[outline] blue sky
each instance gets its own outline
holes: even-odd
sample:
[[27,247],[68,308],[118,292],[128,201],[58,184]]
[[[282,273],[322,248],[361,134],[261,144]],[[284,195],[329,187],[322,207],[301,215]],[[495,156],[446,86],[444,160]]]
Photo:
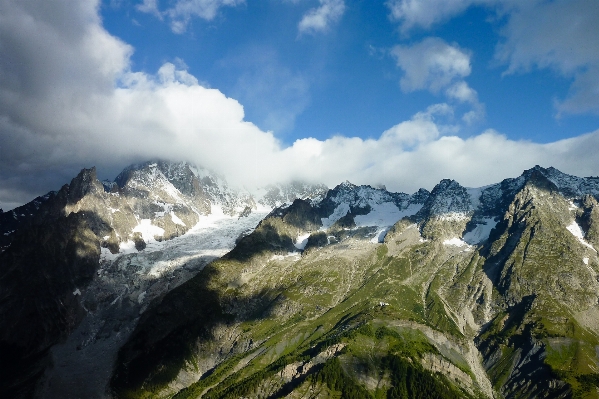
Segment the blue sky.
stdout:
[[[190,17],[184,32],[173,32],[170,17],[141,12],[138,1],[105,2],[101,11],[106,29],[135,48],[132,60],[132,68],[154,73],[164,62],[179,63],[202,82],[240,101],[245,108],[246,118],[265,130],[271,130],[286,143],[291,144],[295,139],[309,136],[324,140],[334,134],[364,137],[378,137],[382,131],[426,108],[430,104],[446,101],[441,94],[422,89],[409,92],[402,91],[399,82],[404,73],[392,55],[393,46],[410,46],[430,37],[439,38],[468,52],[471,72],[466,78],[487,110],[477,123],[462,128],[461,135],[475,134],[486,128],[494,128],[512,139],[529,139],[544,143],[595,130],[599,119],[596,114],[582,116],[565,113],[559,117],[554,102],[565,98],[572,83],[572,76],[564,76],[551,67],[533,66],[530,70],[504,75],[510,65],[498,59],[496,49],[506,38],[501,32],[505,29],[507,17],[498,16],[497,7],[475,4],[429,28],[417,27],[402,33],[401,21],[391,18],[390,2],[344,1],[344,12],[320,31],[300,31],[299,23],[304,15],[320,6],[319,1],[245,1],[236,6],[221,6],[213,18]],[[159,12],[165,13],[173,2],[155,2]]]
[[395,191],[413,192],[420,187],[430,189],[442,178],[452,178],[467,186],[479,186],[512,177],[537,164],[552,166],[576,175],[599,175],[599,160],[595,156],[599,138],[599,2],[584,0],[403,0],[373,1],[345,0],[0,0],[0,195],[0,208],[9,209],[68,182],[83,167],[97,166],[100,178],[112,178],[127,164],[157,158],[189,161],[221,172],[232,182],[252,189],[272,182],[298,179],[334,185],[346,179],[359,184],[383,184]]

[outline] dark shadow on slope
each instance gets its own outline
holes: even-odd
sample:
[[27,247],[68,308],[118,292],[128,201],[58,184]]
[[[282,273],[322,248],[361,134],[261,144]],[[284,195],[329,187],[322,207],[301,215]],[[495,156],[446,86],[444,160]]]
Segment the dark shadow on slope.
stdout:
[[80,303],[80,298],[73,293],[79,288],[84,288],[93,278],[98,267],[100,252],[100,243],[93,229],[101,234],[106,233],[107,225],[90,212],[84,214],[78,213],[44,223],[19,232],[8,250],[0,254],[0,323],[3,327],[0,333],[0,372],[3,376],[0,385],[0,397],[30,397],[38,379],[47,363],[47,353],[50,347],[66,337],[80,322],[85,312]]
[[232,260],[245,261],[255,256],[268,251],[275,252],[288,252],[296,250],[291,237],[287,234],[281,233],[279,228],[276,226],[264,221],[262,221],[256,229],[250,234],[240,239],[234,249],[228,253],[222,258]]
[[[503,297],[509,287],[509,283],[502,281],[502,273],[507,261],[522,240],[524,231],[526,230],[525,226],[515,223],[508,227],[508,220],[501,220],[491,232],[487,243],[481,248],[480,252],[482,256],[487,257],[482,269]],[[497,249],[492,246],[506,233],[506,240],[498,251],[494,253],[492,252]]]
[[[259,292],[249,297],[223,297],[226,282],[221,281],[218,267],[228,266],[210,264],[191,279],[169,292],[162,298],[158,298],[142,316],[128,341],[120,350],[111,383],[112,392],[118,397],[127,397],[142,388],[150,392],[159,390],[174,379],[178,373],[193,356],[199,342],[207,342],[216,338],[211,334],[215,325],[244,321],[260,320],[269,317],[272,307],[277,303],[278,295],[284,288],[277,287]],[[240,239],[235,248],[222,258],[222,262],[243,262],[267,252],[278,253],[296,250],[288,231],[298,229],[283,221],[283,217],[271,215],[262,221],[252,233]],[[300,219],[291,218],[290,222],[303,223]]]
[[246,261],[255,256],[268,251],[276,253],[285,253],[299,250],[294,245],[292,237],[297,237],[299,233],[318,229],[322,224],[319,216],[308,201],[296,199],[288,208],[278,208],[274,210],[264,219],[259,224],[251,234],[239,238],[235,247],[223,257],[226,259],[242,261]]
[[209,287],[212,278],[218,273],[215,268],[208,266],[195,277],[170,292],[158,303],[142,315],[135,330],[128,341],[120,350],[116,367],[111,383],[118,397],[125,396],[129,390],[138,389],[145,383],[150,392],[154,386],[159,388],[173,379],[192,354],[197,340],[208,340],[212,338],[210,330],[217,322],[227,322],[229,318],[223,312],[220,305],[218,293]]

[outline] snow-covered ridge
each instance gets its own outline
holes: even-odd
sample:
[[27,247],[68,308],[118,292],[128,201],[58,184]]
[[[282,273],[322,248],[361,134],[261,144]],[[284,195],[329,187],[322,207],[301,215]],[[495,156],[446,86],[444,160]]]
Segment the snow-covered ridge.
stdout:
[[321,218],[323,231],[329,228],[336,222],[347,215],[352,216],[356,227],[377,227],[377,233],[373,241],[381,242],[389,228],[404,217],[415,215],[422,207],[423,191],[412,195],[401,193],[391,193],[384,189],[367,186],[357,186],[348,182],[344,182],[329,192],[326,197],[317,205],[322,208],[334,209],[326,216]]
[[184,235],[171,240],[157,241],[154,236],[160,236],[162,232],[160,228],[151,224],[149,220],[142,220],[139,225],[134,228],[135,232],[140,232],[147,245],[143,250],[137,251],[133,241],[128,241],[121,243],[120,252],[114,255],[106,248],[101,249],[101,264],[103,269],[108,268],[110,264],[125,256],[135,255],[133,263],[142,267],[141,275],[154,278],[159,277],[167,271],[171,271],[197,258],[208,256],[219,257],[231,250],[240,234],[251,232],[257,225],[262,218],[266,216],[266,212],[255,211],[247,217],[241,218],[225,214],[220,207],[215,207],[213,213],[204,217]]
[[552,167],[546,169],[540,168],[539,169],[558,189],[565,197],[580,197],[587,194],[595,196],[599,196],[599,178],[588,177],[584,178],[566,174]]

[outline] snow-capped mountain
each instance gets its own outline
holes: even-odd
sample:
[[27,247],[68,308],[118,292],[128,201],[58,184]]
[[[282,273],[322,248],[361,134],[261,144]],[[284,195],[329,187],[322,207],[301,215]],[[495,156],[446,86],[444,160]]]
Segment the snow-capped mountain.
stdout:
[[[71,397],[81,382],[82,396],[103,391],[108,382],[110,367],[118,349],[150,302],[190,278],[209,262],[229,251],[241,235],[248,234],[271,209],[266,201],[258,202],[248,191],[231,188],[223,177],[190,164],[153,161],[128,167],[111,182],[97,180],[95,168],[85,169],[67,185],[12,211],[0,213],[1,251],[2,259],[0,321],[12,327],[2,332],[3,344],[19,349],[4,357],[5,362],[13,363],[15,359],[34,358],[26,366],[28,378],[39,379],[41,375],[48,384],[37,388],[28,379],[25,384],[31,392],[37,389],[45,397]],[[311,192],[319,193],[323,187],[297,184],[299,195],[309,198]],[[294,187],[280,186],[288,198],[293,197]],[[98,364],[105,365],[105,373],[96,374]],[[36,292],[36,296],[22,295],[23,290]],[[47,361],[63,366],[46,368]],[[80,341],[80,333],[89,338]],[[18,373],[18,367],[7,365]]]
[[[571,177],[555,170],[535,167],[519,177],[481,188],[466,188],[452,180],[442,180],[430,193],[423,190],[413,195],[389,193],[369,187],[344,183],[329,191],[322,200],[300,201],[273,210],[252,233],[241,239],[233,250],[171,293],[145,315],[120,353],[111,385],[118,396],[145,395],[149,390],[163,396],[202,397],[293,397],[338,395],[350,397],[394,396],[397,387],[410,386],[412,396],[466,398],[575,397],[594,394],[596,381],[599,299],[597,240],[599,209],[596,179]],[[186,310],[179,311],[176,305],[202,287],[221,287],[186,302]],[[198,309],[203,300],[209,300],[222,317]],[[174,352],[188,363],[153,361]],[[375,233],[389,225],[393,225],[381,242]],[[152,335],[158,322],[168,339]],[[196,331],[190,339],[180,331]],[[195,351],[189,345],[174,342],[195,342]],[[185,316],[189,308],[196,309],[191,317]],[[161,315],[170,312],[168,321]]]
[[[365,397],[404,384],[394,370],[399,363],[440,397],[566,397],[587,394],[594,381],[594,348],[598,345],[599,257],[599,178],[580,178],[536,166],[519,176],[482,188],[465,188],[454,180],[444,179],[432,189],[409,194],[345,182],[330,190],[321,185],[299,183],[270,185],[256,193],[230,187],[222,176],[186,163],[154,161],[128,167],[113,181],[98,182],[94,169],[84,169],[69,185],[0,216],[1,245],[0,260],[0,325],[9,326],[0,332],[0,368],[5,375],[0,391],[6,397],[202,397],[301,397],[303,392],[337,395],[326,369],[345,381],[342,385]],[[563,363],[559,354],[564,343],[577,346],[576,363]]]

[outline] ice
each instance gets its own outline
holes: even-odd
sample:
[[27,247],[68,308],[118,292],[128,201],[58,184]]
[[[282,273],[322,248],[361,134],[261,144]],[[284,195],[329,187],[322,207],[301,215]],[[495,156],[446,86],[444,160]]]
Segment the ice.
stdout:
[[466,189],[471,201],[472,207],[474,209],[478,208],[480,204],[480,198],[482,193],[484,189],[488,188],[490,186],[483,186],[485,187],[475,188],[468,188]]
[[[423,204],[410,204],[407,208],[400,210],[393,202],[383,202],[383,199],[379,198],[380,193],[375,193],[371,196],[370,201],[361,200],[359,205],[364,206],[368,205],[371,209],[369,213],[365,215],[355,215],[354,220],[357,227],[388,227],[393,225],[404,217],[416,214],[421,208]],[[333,213],[327,218],[321,218],[323,225],[321,230],[326,230],[338,220],[346,215],[350,210],[350,206],[346,201],[337,206]]]
[[[199,222],[185,234],[170,240],[165,240],[160,242],[153,239],[146,241],[147,245],[145,249],[138,252],[133,242],[129,241],[121,243],[119,254],[111,254],[107,248],[101,248],[101,262],[113,262],[122,256],[128,256],[130,266],[141,266],[140,274],[152,278],[157,278],[172,270],[193,263],[202,258],[217,258],[222,256],[233,248],[236,240],[242,232],[254,229],[257,225],[268,213],[270,209],[260,212],[254,211],[249,216],[242,218],[225,215],[220,207],[212,206],[212,214],[201,217]],[[138,226],[140,231],[144,226],[150,234],[157,232],[158,227],[144,222]]]
[[449,212],[443,214],[439,216],[439,220],[448,221],[462,221],[468,218],[468,214],[464,212]]
[[484,218],[482,223],[478,223],[474,229],[470,231],[463,235],[463,241],[471,245],[475,245],[486,241],[489,237],[491,231],[498,223],[492,218]]
[[391,226],[401,219],[406,216],[411,216],[417,213],[422,206],[419,204],[412,204],[402,211],[394,204],[389,202],[385,202],[380,204],[375,203],[371,205],[371,211],[366,215],[361,215],[355,216],[354,221],[358,227],[371,226],[386,227]]

